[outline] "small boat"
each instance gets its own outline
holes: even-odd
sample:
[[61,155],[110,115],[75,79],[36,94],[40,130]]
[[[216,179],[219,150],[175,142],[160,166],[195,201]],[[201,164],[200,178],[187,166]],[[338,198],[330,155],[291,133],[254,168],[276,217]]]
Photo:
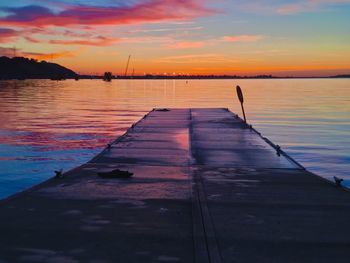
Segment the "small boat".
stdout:
[[111,179],[116,178],[130,178],[134,174],[128,171],[125,171],[117,169],[114,169],[114,170],[106,172],[98,172],[98,176],[102,178],[107,178]]
[[104,81],[110,82],[112,80],[113,76],[111,72],[105,72],[103,78]]

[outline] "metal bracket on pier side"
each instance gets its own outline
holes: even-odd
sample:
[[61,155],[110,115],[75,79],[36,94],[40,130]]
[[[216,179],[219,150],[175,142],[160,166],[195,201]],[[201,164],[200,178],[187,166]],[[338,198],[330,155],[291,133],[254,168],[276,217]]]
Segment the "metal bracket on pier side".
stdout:
[[276,145],[276,152],[278,156],[281,156],[281,151],[282,153],[281,149],[282,148],[278,145]]

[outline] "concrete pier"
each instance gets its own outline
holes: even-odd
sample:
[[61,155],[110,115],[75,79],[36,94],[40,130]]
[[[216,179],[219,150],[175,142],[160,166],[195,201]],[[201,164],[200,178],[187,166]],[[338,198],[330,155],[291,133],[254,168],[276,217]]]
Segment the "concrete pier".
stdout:
[[[282,152],[274,148],[273,144],[226,109],[154,109],[90,162],[68,172],[58,179],[54,178],[15,196],[0,202],[0,263],[27,262],[105,263],[126,262],[194,262],[200,263],[241,262],[333,262],[349,262],[350,234],[350,196],[349,192],[309,172]],[[103,171],[107,172],[117,168],[134,172],[134,177],[127,179],[101,179],[96,173]]]

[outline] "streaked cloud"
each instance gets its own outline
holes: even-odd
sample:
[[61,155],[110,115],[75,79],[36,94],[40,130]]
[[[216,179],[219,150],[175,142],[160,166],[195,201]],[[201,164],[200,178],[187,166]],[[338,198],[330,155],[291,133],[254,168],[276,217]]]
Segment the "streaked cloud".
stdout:
[[209,53],[205,54],[193,54],[174,56],[164,57],[156,60],[157,63],[162,63],[183,64],[192,64],[209,63],[207,64],[216,63],[221,63],[225,62],[226,64],[227,62],[234,63],[239,62],[238,60],[229,58],[222,54],[212,53]]
[[50,40],[49,42],[50,44],[67,45],[71,45],[90,46],[108,46],[120,41],[120,39],[118,38],[109,38],[101,36],[100,36],[93,39],[86,39],[66,40]]
[[255,42],[260,40],[264,37],[260,35],[234,35],[232,36],[224,36],[223,39],[224,41],[231,42]]
[[200,30],[204,28],[202,26],[198,26],[196,27],[191,27],[169,28],[160,28],[146,29],[142,29],[132,30],[128,32],[130,33],[145,33],[164,32],[181,31],[191,31]]
[[42,41],[33,37],[29,36],[24,36],[23,38],[28,42],[36,44],[42,43]]
[[254,0],[252,1],[243,1],[237,3],[237,8],[243,11],[251,13],[262,14],[268,14],[291,15],[296,14],[304,12],[317,12],[325,10],[330,7],[338,7],[345,4],[349,4],[350,0],[295,0],[287,1],[265,0]]
[[173,40],[174,39],[168,36],[145,36],[137,37],[139,36],[134,36],[132,37],[122,37],[120,40],[121,42],[126,43],[132,43],[152,44],[157,44],[155,43],[162,44],[167,44],[172,42]]
[[340,4],[350,3],[350,0],[308,0],[304,1],[296,1],[298,2],[282,5],[276,8],[276,12],[280,14],[287,15],[296,14],[302,12],[309,12],[316,11],[325,6],[339,5]]
[[21,56],[22,55],[25,57],[32,58],[40,60],[49,60],[66,57],[74,57],[76,54],[74,52],[70,51],[63,51],[61,52],[46,53],[30,52],[21,52]]
[[185,41],[181,42],[177,42],[169,44],[166,46],[167,48],[178,49],[186,49],[199,48],[204,46],[205,44],[205,42],[201,41]]

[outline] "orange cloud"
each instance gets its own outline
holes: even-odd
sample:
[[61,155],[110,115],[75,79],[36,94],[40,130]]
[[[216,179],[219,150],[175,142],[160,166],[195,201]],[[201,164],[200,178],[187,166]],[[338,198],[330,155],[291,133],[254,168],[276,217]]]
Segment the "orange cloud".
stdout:
[[49,60],[65,57],[74,57],[75,55],[76,54],[70,51],[61,51],[63,52],[49,53],[45,53],[27,52],[21,52],[21,55],[26,56],[24,57],[32,58],[40,60]]
[[259,40],[263,38],[261,35],[238,35],[236,36],[224,36],[223,39],[224,41],[233,42],[254,42]]
[[161,63],[182,64],[203,64],[224,63],[236,63],[240,61],[233,59],[232,59],[225,56],[221,54],[211,53],[207,54],[198,54],[184,55],[176,56],[164,57],[157,60],[156,62]]
[[117,38],[108,38],[101,36],[100,36],[96,38],[91,40],[50,40],[49,42],[50,44],[69,45],[76,45],[95,46],[106,46],[111,45],[121,40]]

